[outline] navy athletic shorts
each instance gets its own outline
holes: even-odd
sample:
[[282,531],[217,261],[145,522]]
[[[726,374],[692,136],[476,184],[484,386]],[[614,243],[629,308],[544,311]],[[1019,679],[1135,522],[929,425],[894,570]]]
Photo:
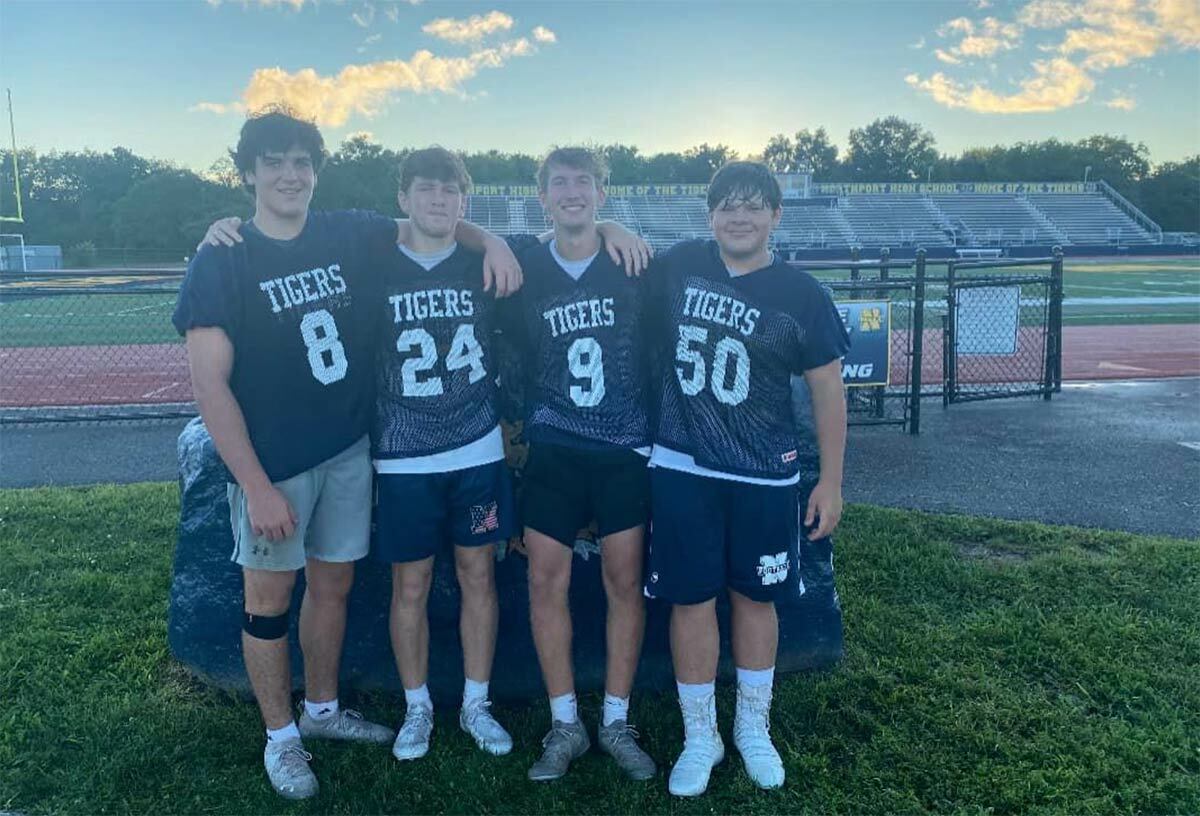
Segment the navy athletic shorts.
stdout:
[[466,547],[474,547],[507,540],[515,532],[515,513],[511,476],[505,462],[502,460],[470,468],[442,473],[418,474],[378,474],[376,483],[374,555],[379,560],[391,563],[418,561],[433,555],[449,544]]
[[729,588],[758,602],[771,602],[799,594],[797,537],[798,533],[797,487],[758,485],[657,467],[651,469],[652,518],[647,563],[646,595],[680,605],[704,603]]

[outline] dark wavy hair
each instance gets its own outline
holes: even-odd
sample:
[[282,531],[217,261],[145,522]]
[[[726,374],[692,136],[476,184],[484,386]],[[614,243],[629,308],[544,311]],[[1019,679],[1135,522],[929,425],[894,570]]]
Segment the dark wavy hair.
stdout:
[[715,172],[710,182],[707,194],[707,205],[710,213],[729,200],[752,200],[760,197],[764,204],[774,210],[779,210],[782,202],[782,192],[777,179],[768,167],[763,163],[744,161],[733,161],[725,164]]
[[236,148],[228,152],[243,180],[246,173],[254,171],[256,159],[270,152],[282,153],[296,147],[307,152],[312,162],[314,173],[319,173],[327,157],[324,140],[315,123],[296,117],[288,108],[278,107],[259,112],[249,117],[242,127]]

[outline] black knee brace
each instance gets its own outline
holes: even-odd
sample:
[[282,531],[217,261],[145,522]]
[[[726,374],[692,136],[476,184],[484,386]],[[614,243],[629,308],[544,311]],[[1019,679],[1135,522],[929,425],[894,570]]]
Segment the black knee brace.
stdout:
[[275,640],[286,637],[288,632],[290,615],[286,610],[283,614],[272,616],[267,616],[252,614],[244,611],[243,631],[253,637],[265,640]]

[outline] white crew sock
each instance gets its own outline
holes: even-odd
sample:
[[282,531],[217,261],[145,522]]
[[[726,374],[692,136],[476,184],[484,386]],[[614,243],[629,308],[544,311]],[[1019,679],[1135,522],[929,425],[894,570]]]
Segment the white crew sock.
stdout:
[[687,684],[677,681],[677,687],[681,708],[684,712],[685,740],[688,736],[688,730],[691,726],[690,718],[686,715],[689,708],[693,709],[707,701],[707,715],[706,720],[716,726],[715,681],[701,684]]
[[289,739],[300,739],[300,733],[294,720],[287,725],[278,729],[266,729],[266,735],[268,742],[278,742]]
[[760,688],[764,686],[770,687],[773,683],[775,667],[772,666],[765,669],[753,670],[739,667],[736,669],[738,686]]
[[489,690],[489,681],[476,681],[469,678],[465,678],[463,696],[463,708],[487,701]]
[[551,697],[549,701],[551,710],[552,720],[561,722],[567,724],[577,723],[578,717],[576,695],[573,692],[555,697]]
[[416,706],[423,706],[428,708],[432,708],[432,702],[428,688],[426,684],[423,684],[415,689],[404,689],[406,703],[409,708]]
[[602,720],[603,725],[607,727],[620,720],[628,721],[629,697],[622,698],[606,693],[604,698]]
[[310,701],[306,698],[304,701],[304,708],[309,717],[315,720],[319,721],[328,719],[337,715],[339,708],[339,702],[337,697],[330,701],[320,702],[314,702]]

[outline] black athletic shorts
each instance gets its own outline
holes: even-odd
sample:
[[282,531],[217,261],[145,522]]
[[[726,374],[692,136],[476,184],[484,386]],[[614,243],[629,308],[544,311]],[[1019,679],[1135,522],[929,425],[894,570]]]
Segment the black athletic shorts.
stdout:
[[568,546],[573,546],[577,532],[596,520],[600,537],[646,524],[649,511],[649,479],[647,457],[631,449],[591,450],[545,443],[531,443],[522,479],[522,514],[524,525]]

